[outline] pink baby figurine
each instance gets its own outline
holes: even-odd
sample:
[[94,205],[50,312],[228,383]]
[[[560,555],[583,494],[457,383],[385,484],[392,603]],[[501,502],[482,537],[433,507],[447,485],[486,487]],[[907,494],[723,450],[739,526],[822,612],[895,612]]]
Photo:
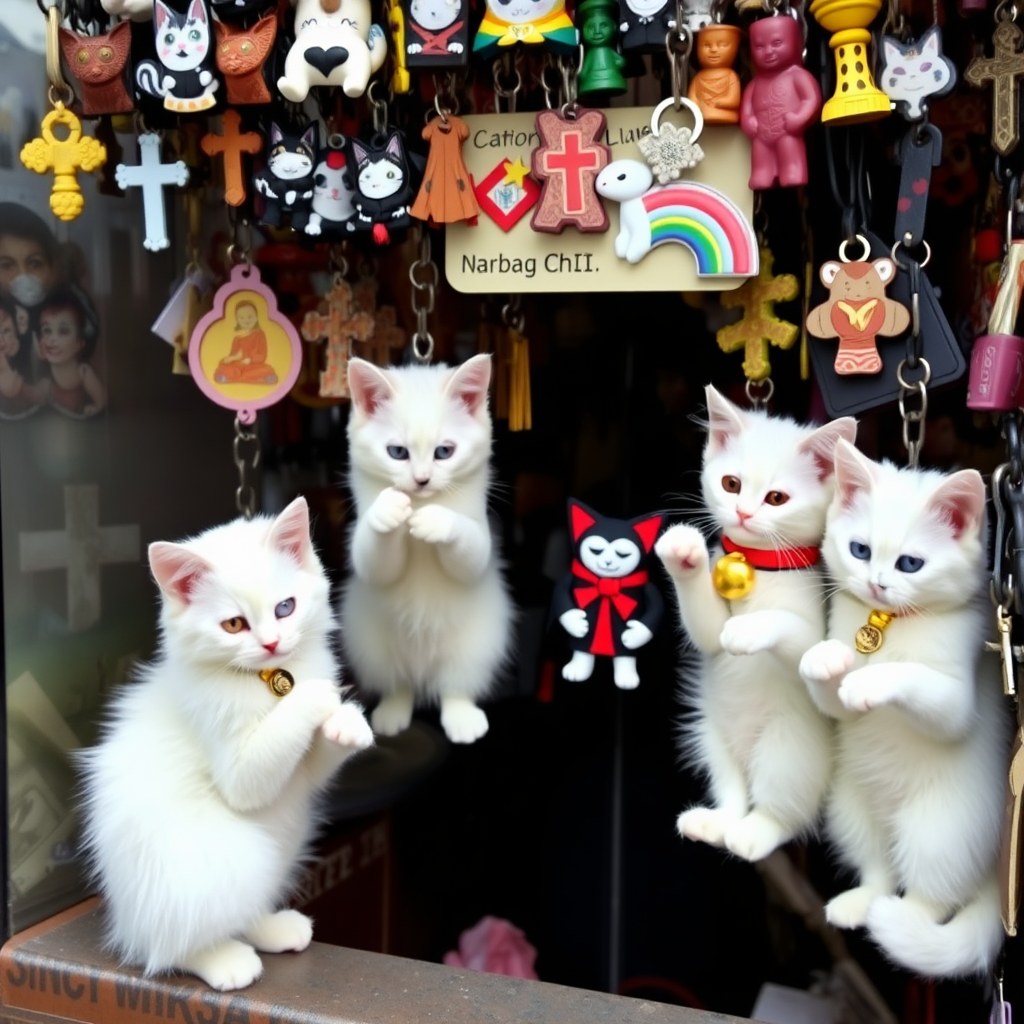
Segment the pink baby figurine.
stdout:
[[816,78],[801,66],[803,41],[800,26],[795,19],[785,16],[771,16],[756,21],[750,26],[749,35],[755,76],[743,91],[740,112],[740,121],[743,132],[752,139],[750,190],[772,188],[777,183],[783,187],[807,184],[807,164],[803,133],[817,117],[823,99]]

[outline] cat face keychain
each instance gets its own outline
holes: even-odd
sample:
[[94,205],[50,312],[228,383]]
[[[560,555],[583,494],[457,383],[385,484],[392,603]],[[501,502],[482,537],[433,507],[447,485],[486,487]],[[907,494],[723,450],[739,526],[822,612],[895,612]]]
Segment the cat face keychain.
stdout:
[[257,192],[264,197],[265,206],[259,223],[273,227],[282,226],[282,219],[287,216],[293,229],[303,231],[308,224],[314,191],[313,172],[316,160],[318,129],[314,121],[300,135],[284,131],[272,122],[266,167],[254,176],[254,186]]
[[277,19],[275,13],[269,13],[250,28],[219,21],[214,24],[216,36],[216,64],[225,80],[227,102],[233,104],[270,104],[272,97],[263,76],[263,67],[272,49],[277,33]]
[[83,112],[86,116],[106,115],[129,112],[134,109],[134,103],[125,86],[126,70],[130,65],[131,45],[131,30],[128,22],[121,22],[107,33],[88,37],[61,27],[60,32],[61,47],[68,70],[78,82]]
[[306,234],[328,241],[338,241],[355,229],[352,223],[356,211],[353,205],[354,191],[346,137],[335,133],[329,137],[326,145],[318,154],[313,177],[313,194],[309,219],[305,228]]
[[352,222],[355,230],[370,231],[374,242],[382,246],[392,241],[391,232],[409,227],[411,222],[409,208],[415,194],[411,184],[411,169],[402,134],[395,128],[386,135],[376,135],[369,141],[349,139],[349,155],[354,181],[353,205],[356,215]]
[[135,70],[135,82],[142,92],[162,100],[164,108],[175,113],[193,113],[207,110],[215,106],[220,82],[214,73],[214,47],[212,38],[211,19],[205,0],[192,0],[184,13],[176,11],[162,0],[155,0],[153,19],[157,58],[140,61]]
[[934,25],[919,38],[905,43],[895,37],[883,36],[882,43],[883,62],[878,74],[879,84],[895,105],[897,109],[907,120],[916,121],[926,116],[928,99],[944,96],[951,92],[957,81],[956,66],[941,53],[941,31],[938,25]]

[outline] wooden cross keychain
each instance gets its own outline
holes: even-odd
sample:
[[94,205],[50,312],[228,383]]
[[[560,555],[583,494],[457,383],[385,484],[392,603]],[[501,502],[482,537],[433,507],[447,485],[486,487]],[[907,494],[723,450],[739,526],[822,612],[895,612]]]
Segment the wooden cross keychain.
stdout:
[[320,374],[320,396],[346,398],[350,395],[347,384],[348,364],[353,340],[366,341],[374,335],[374,320],[371,314],[355,310],[352,287],[338,273],[330,290],[326,293],[321,311],[307,313],[302,323],[301,334],[308,342],[326,338],[327,344],[326,368]]
[[974,57],[964,73],[964,81],[977,88],[992,84],[992,146],[998,154],[1006,156],[1015,148],[1019,140],[1019,78],[1024,76],[1024,33],[1013,20],[1000,20],[993,34],[993,57]]
[[247,195],[245,170],[243,164],[243,154],[256,154],[263,148],[263,139],[257,132],[240,132],[241,117],[237,111],[229,109],[222,114],[222,135],[211,130],[201,138],[202,151],[212,157],[220,155],[222,159],[225,184],[224,200],[228,205],[236,207],[244,203]]
[[143,245],[148,251],[158,251],[169,247],[166,213],[163,188],[169,185],[185,186],[189,179],[188,166],[181,160],[166,164],[160,162],[161,138],[156,132],[145,132],[139,136],[140,165],[119,164],[116,169],[116,182],[121,189],[138,186],[142,188],[146,234]]

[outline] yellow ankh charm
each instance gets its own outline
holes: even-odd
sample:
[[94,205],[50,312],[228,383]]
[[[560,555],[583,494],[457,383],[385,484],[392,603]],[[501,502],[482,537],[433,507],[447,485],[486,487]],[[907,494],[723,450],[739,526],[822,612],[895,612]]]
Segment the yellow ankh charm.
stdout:
[[[85,204],[77,178],[78,170],[90,172],[102,166],[107,158],[105,146],[94,138],[82,135],[81,121],[58,100],[54,108],[42,121],[41,136],[25,144],[20,153],[20,159],[27,168],[41,174],[52,171],[55,176],[50,198],[51,211],[61,220],[70,221],[79,216]],[[59,124],[68,130],[67,138],[61,140],[54,135],[53,128]]]

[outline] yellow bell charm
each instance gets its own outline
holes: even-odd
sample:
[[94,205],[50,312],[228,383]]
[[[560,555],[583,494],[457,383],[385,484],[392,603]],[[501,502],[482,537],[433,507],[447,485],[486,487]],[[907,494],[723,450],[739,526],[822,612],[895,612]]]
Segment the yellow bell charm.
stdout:
[[882,646],[884,631],[896,616],[894,615],[876,610],[872,610],[869,615],[867,624],[860,627],[855,635],[855,647],[858,652],[864,654],[872,654]]
[[288,694],[294,688],[294,677],[285,669],[265,669],[258,672],[259,676],[268,686],[275,696],[282,697]]
[[747,596],[752,590],[756,581],[756,571],[741,552],[735,551],[720,557],[712,571],[712,583],[718,593],[727,600],[737,600]]
[[837,124],[852,124],[872,121],[888,116],[891,109],[891,99],[875,85],[870,68],[871,62],[868,47],[871,37],[868,27],[881,9],[881,0],[812,0],[809,10],[823,28],[833,33],[829,44],[835,55],[837,74],[836,93],[822,106],[821,119],[823,123]]

